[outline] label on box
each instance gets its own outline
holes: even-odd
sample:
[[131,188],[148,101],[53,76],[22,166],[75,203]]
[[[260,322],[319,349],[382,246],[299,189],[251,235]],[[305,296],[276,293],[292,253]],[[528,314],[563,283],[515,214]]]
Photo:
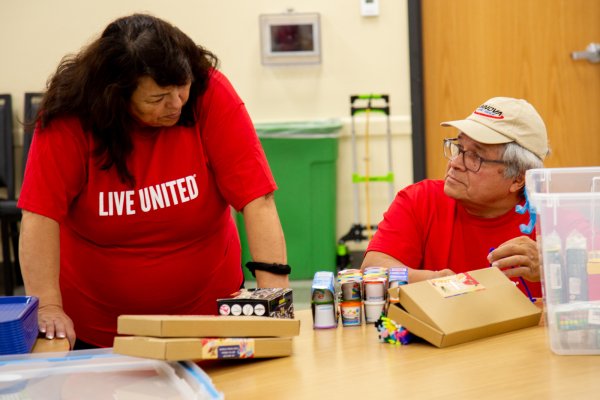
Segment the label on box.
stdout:
[[549,280],[550,288],[553,289],[562,289],[562,269],[561,264],[555,263],[550,263],[549,266],[549,275],[550,279]]
[[486,288],[481,284],[468,273],[462,273],[454,275],[428,280],[428,281],[441,296],[445,298],[468,293],[484,289]]
[[221,338],[219,339],[202,339],[202,359],[237,359],[254,358],[255,351],[254,348],[254,339],[225,338]]
[[588,317],[588,321],[589,325],[600,325],[600,309],[597,308],[593,308],[589,310]]

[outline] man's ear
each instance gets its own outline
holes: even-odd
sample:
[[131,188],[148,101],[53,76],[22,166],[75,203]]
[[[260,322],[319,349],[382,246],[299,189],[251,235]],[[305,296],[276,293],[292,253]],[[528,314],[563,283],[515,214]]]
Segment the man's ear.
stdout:
[[511,193],[519,192],[520,190],[524,188],[525,184],[525,174],[520,174],[518,177],[514,178],[513,182],[510,187],[509,189]]

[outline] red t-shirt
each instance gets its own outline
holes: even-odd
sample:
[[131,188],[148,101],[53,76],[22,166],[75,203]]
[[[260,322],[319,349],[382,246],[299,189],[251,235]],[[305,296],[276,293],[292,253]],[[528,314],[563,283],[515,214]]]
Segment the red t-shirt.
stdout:
[[[520,232],[519,225],[529,223],[529,214],[522,215],[512,211],[495,218],[482,218],[471,215],[458,203],[443,192],[444,182],[439,180],[424,180],[400,191],[387,211],[374,236],[368,246],[367,251],[376,251],[388,254],[414,269],[439,270],[447,268],[457,273],[488,267],[487,256],[491,248],[495,248],[509,239],[524,235]],[[526,282],[533,297],[542,297],[541,286],[539,282]],[[535,240],[535,232],[528,236]],[[517,285],[524,291],[523,284]]]
[[65,312],[73,319],[78,338],[97,346],[110,347],[116,332],[117,317],[122,314],[216,314],[216,299],[238,290],[243,280],[239,239],[230,206],[240,210],[250,201],[275,190],[276,186],[263,151],[244,105],[226,78],[214,70],[206,92],[199,101],[200,115],[195,126],[140,130],[131,132],[134,150],[128,160],[128,166],[137,183],[132,189],[121,182],[115,169],[100,170],[93,154],[95,146],[91,134],[83,131],[77,118],[56,119],[44,131],[36,131],[30,151],[23,185],[18,207],[55,219],[60,225],[60,282]]

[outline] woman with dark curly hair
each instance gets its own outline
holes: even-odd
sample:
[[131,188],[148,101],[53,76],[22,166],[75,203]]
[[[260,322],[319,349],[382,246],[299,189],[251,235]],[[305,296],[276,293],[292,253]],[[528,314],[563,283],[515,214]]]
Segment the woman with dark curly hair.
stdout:
[[111,347],[119,314],[216,314],[216,299],[234,293],[243,283],[239,238],[230,207],[243,213],[253,260],[251,266],[259,287],[289,287],[285,242],[272,194],[277,187],[245,106],[225,76],[217,70],[217,58],[169,23],[149,15],[135,14],[110,22],[100,37],[76,55],[65,57],[49,81],[40,109],[18,205],[23,211],[20,254],[26,294],[39,297],[39,328],[47,338],[66,337],[74,348]]

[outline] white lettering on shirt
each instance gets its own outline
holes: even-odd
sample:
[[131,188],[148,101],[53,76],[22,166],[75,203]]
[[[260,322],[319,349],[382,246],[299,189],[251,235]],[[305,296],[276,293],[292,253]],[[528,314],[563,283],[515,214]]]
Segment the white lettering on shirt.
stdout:
[[196,180],[196,175],[190,175],[185,177],[150,186],[145,187],[138,189],[139,205],[136,204],[134,195],[135,191],[99,192],[99,216],[130,215],[135,215],[137,206],[144,213],[169,207],[188,202],[197,198],[199,194],[198,186]]
[[191,176],[187,176],[186,179],[185,177],[187,185],[189,193],[189,199],[192,200],[198,197],[198,187],[195,179],[195,175]]
[[[133,197],[135,192],[131,190],[127,191],[113,192],[99,192],[99,216],[125,215],[123,214],[132,215],[136,213],[136,209],[133,209],[134,203]],[[106,199],[106,205],[104,204]]]
[[110,212],[111,211],[106,211],[104,207],[104,192],[99,192],[99,216],[106,216],[111,215]]
[[190,200],[188,196],[186,194],[187,189],[184,187],[183,186],[184,181],[185,183],[185,178],[181,178],[176,181],[177,183],[177,188],[182,202],[186,202]]
[[173,181],[165,182],[165,186],[170,189],[170,193],[172,197],[173,203],[175,205],[179,204],[178,203],[177,194],[175,191],[174,186],[176,185],[176,181],[174,179]]

